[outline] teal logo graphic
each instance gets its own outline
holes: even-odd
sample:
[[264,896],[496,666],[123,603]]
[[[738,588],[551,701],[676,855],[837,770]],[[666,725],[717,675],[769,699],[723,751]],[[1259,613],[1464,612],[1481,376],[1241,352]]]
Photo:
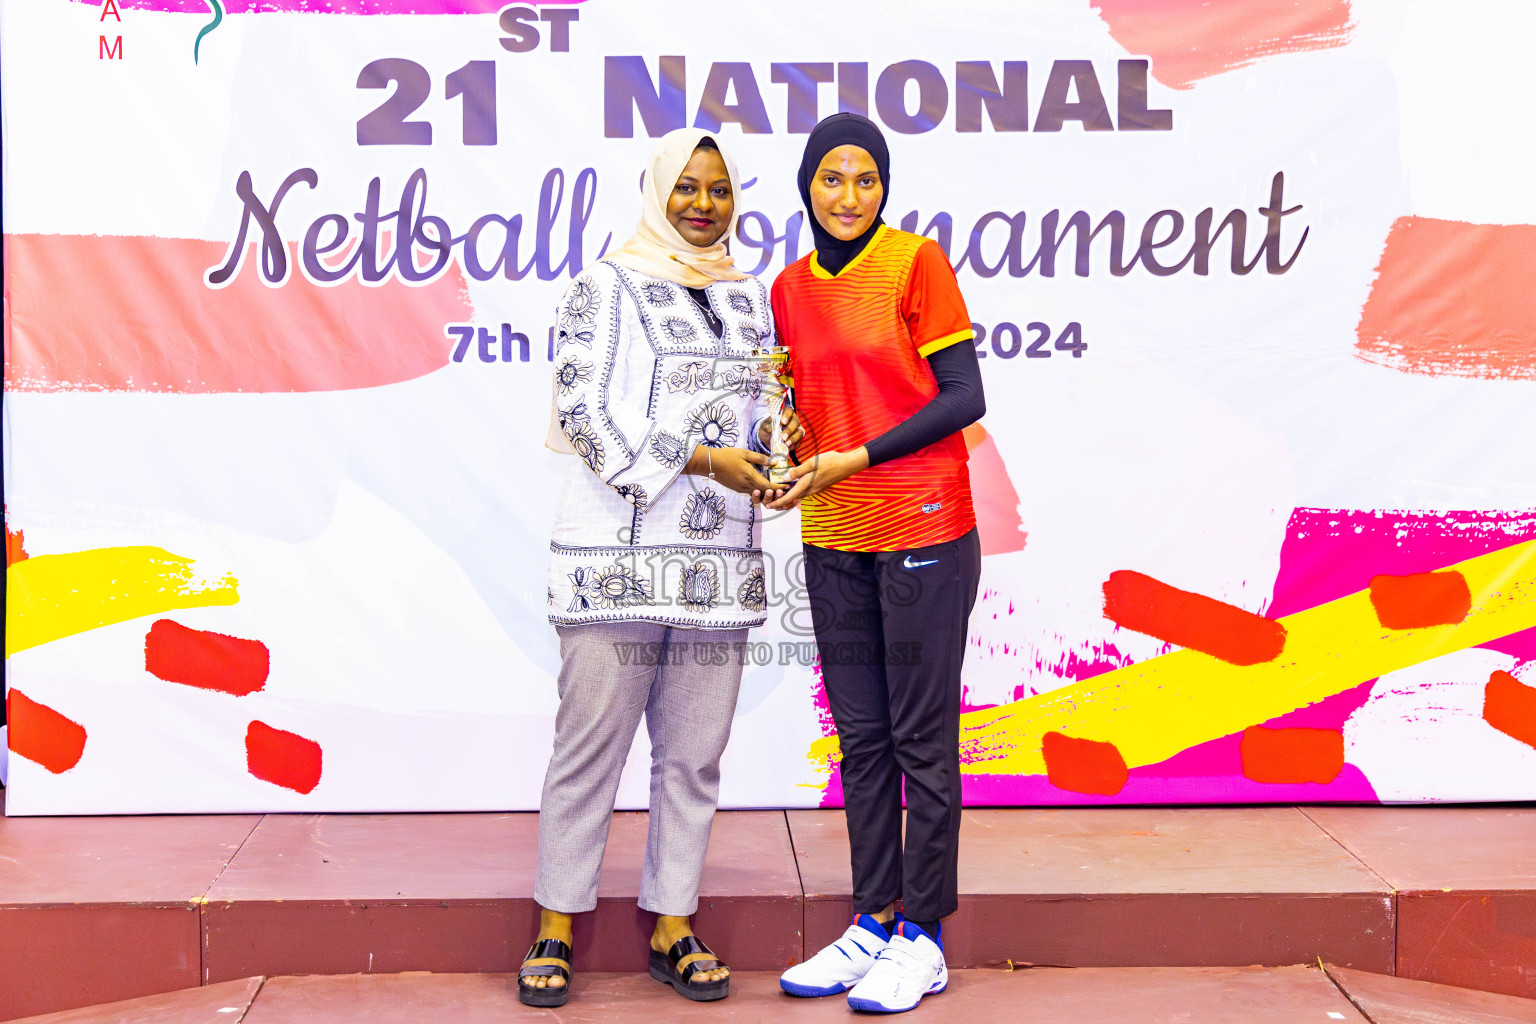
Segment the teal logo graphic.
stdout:
[[214,16],[212,21],[203,27],[198,34],[194,43],[194,65],[198,62],[200,44],[203,38],[217,28],[223,20],[223,9],[219,0],[204,0]]

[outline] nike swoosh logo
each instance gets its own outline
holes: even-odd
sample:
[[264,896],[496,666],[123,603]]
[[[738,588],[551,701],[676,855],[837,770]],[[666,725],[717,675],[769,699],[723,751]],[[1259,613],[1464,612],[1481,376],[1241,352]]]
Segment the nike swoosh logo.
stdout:
[[908,555],[902,564],[904,568],[913,569],[928,565],[937,564],[938,559],[920,562],[912,562],[912,556]]

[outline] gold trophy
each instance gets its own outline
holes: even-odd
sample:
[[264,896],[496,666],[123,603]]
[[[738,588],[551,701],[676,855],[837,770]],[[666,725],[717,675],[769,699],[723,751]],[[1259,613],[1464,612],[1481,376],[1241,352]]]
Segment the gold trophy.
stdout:
[[775,488],[788,485],[785,477],[792,464],[782,421],[783,413],[788,397],[788,386],[782,377],[788,361],[789,349],[785,346],[775,345],[753,348],[750,358],[770,412],[771,430],[769,445],[769,462],[766,475]]

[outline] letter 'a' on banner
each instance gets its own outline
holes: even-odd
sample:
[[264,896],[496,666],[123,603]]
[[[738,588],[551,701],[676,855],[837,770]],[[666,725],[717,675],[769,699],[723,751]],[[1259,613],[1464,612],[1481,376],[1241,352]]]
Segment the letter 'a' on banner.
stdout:
[[[960,742],[965,798],[970,805],[1486,801],[1536,800],[1536,482],[1523,441],[1536,434],[1536,192],[1536,112],[1524,102],[1528,4],[1299,4],[1096,1],[1046,19],[1024,4],[881,7],[854,47],[807,46],[802,28],[825,14],[800,0],[734,12],[729,54],[679,47],[671,27],[692,13],[677,2],[505,4],[488,0],[0,1],[4,165],[7,814],[533,809],[550,752],[560,651],[547,611],[574,584],[549,570],[553,509],[573,461],[546,449],[552,376],[563,369],[553,310],[584,269],[624,243],[638,221],[640,171],[656,138],[687,125],[720,138],[739,165],[735,265],[768,284],[815,245],[794,179],[808,132],[823,116],[849,110],[876,121],[892,149],[886,225],[933,239],[957,271],[985,384],[987,415],[964,430],[983,576],[966,643]],[[840,806],[842,757],[820,670],[824,655],[922,664],[911,637],[830,655],[814,642],[797,513],[761,517],[762,592],[769,622],[716,654],[744,671],[720,792],[723,807]],[[646,805],[644,738],[618,803]],[[634,645],[614,657],[659,668],[667,651]],[[614,539],[620,557],[643,557],[645,530]]]

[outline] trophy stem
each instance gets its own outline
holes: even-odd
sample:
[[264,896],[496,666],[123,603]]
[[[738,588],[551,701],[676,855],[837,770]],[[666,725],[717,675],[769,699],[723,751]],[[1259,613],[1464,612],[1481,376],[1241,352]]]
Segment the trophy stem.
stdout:
[[754,350],[752,358],[771,416],[769,460],[766,476],[775,487],[788,487],[786,477],[792,465],[782,420],[788,394],[782,376],[789,352],[784,346],[769,346]]
[[775,395],[769,402],[772,417],[772,421],[769,450],[768,480],[776,486],[782,486],[787,484],[786,476],[791,466],[791,462],[782,422],[784,399],[782,395]]

